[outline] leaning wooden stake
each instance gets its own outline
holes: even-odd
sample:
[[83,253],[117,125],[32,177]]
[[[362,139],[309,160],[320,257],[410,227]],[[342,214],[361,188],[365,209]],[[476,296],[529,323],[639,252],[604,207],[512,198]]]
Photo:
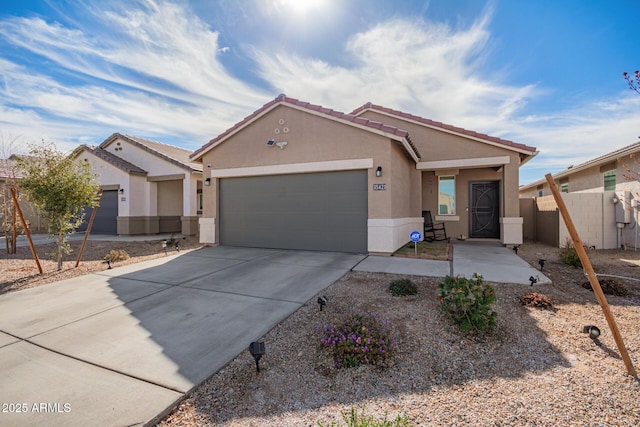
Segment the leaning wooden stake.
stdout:
[[[10,189],[12,196],[13,202],[24,229],[26,235],[28,239],[29,245],[33,256],[38,268],[40,274],[44,273],[43,272],[35,247],[32,240],[30,232],[18,203],[18,202],[14,187]],[[15,243],[15,237],[14,240]]]
[[[90,233],[99,204],[95,206],[94,205],[90,218],[80,250],[77,259],[75,266],[77,268],[80,262],[86,245],[87,240]],[[100,189],[97,197],[98,201],[101,199],[102,189]]]
[[546,174],[545,176],[573,242],[574,246],[593,290],[596,296],[604,314],[623,360],[627,369],[628,374],[635,377],[637,376],[636,372],[616,323],[605,296],[578,234],[562,198],[554,182],[551,174]]

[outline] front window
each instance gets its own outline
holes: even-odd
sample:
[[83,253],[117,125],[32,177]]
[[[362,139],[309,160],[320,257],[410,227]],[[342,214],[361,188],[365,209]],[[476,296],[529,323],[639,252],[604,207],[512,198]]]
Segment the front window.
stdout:
[[607,191],[611,191],[616,189],[616,172],[614,171],[609,171],[604,173],[604,190]]
[[439,191],[438,204],[439,206],[438,211],[439,215],[455,215],[455,176],[439,176]]
[[198,213],[202,213],[203,207],[203,195],[202,190],[198,190],[197,197],[197,209]]

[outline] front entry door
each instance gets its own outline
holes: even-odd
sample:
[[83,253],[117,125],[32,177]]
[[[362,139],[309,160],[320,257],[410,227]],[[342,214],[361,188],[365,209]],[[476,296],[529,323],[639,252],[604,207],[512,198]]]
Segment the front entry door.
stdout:
[[470,199],[471,203],[470,216],[470,238],[500,238],[499,211],[499,181],[483,181],[481,182],[470,182]]

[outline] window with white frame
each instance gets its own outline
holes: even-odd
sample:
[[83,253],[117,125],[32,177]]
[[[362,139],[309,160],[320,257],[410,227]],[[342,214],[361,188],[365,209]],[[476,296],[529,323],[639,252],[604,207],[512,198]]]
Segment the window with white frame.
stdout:
[[611,191],[616,189],[616,172],[617,171],[613,170],[604,173],[604,190],[607,191]]
[[438,200],[438,215],[456,215],[455,192],[455,175],[438,176],[438,189],[439,193]]

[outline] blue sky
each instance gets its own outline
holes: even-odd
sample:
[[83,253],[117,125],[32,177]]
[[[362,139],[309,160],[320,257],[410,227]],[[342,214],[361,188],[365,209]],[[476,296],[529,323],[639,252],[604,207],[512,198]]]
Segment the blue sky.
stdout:
[[521,185],[637,141],[640,134],[640,96],[627,88],[621,72],[640,69],[640,39],[637,34],[640,11],[636,1],[554,0],[453,0],[411,1],[360,0],[92,0],[2,1],[0,5],[0,128],[4,151],[25,152],[29,143],[54,140],[60,149],[69,150],[82,143],[97,145],[116,131],[195,149],[281,93],[348,113],[367,101],[537,147],[541,154],[521,168]]

